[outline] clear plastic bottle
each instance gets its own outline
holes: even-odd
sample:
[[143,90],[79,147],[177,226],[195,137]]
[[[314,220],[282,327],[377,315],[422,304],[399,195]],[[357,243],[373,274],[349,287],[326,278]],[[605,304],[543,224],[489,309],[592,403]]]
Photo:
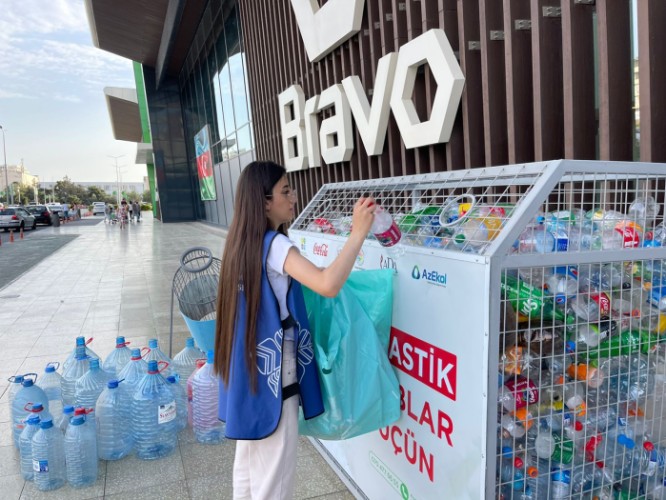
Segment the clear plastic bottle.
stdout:
[[34,479],[35,486],[41,491],[47,491],[56,489],[62,487],[66,481],[66,473],[64,443],[64,438],[60,431],[54,426],[52,420],[48,420],[40,422],[40,428],[35,434],[32,441],[32,448]]
[[384,208],[379,205],[376,205],[373,222],[370,231],[381,245],[385,247],[391,247],[397,244],[400,240],[402,235],[400,229],[391,216]]
[[95,436],[85,430],[84,421],[84,417],[78,416],[72,419],[64,438],[67,479],[71,486],[76,488],[91,485],[97,480],[98,464],[97,448]]
[[76,382],[89,370],[89,359],[87,355],[85,346],[78,346],[75,361],[68,366],[63,372],[62,386],[61,384],[63,405],[75,405],[76,387]]
[[13,429],[14,445],[18,448],[18,441],[20,434],[25,426],[24,419],[29,416],[29,411],[25,408],[29,403],[34,405],[39,403],[48,410],[48,398],[42,389],[35,385],[33,379],[29,378],[25,378],[22,383],[22,388],[16,394],[12,403],[11,410]]
[[490,233],[487,226],[482,220],[474,218],[469,218],[456,227],[453,237],[453,242],[456,247],[473,251],[477,251],[484,246],[490,241]]
[[567,408],[573,412],[578,417],[584,416],[586,412],[585,391],[585,384],[582,382],[569,382],[564,385],[564,402]]
[[554,296],[557,303],[563,303],[568,299],[575,296],[578,292],[578,280],[561,268],[557,268],[555,272],[545,278],[544,289],[549,295]]
[[8,390],[8,402],[11,407],[13,401],[18,391],[22,388],[22,384],[25,376],[34,376],[36,380],[37,374],[35,373],[31,373],[33,374],[17,375],[12,376],[7,379],[10,383]]
[[515,491],[519,491],[524,489],[525,485],[523,470],[524,465],[522,459],[513,455],[513,450],[509,447],[504,447],[501,454],[498,458],[498,473],[501,483],[509,486],[509,488]]
[[26,425],[19,437],[19,447],[21,460],[20,464],[22,477],[26,480],[33,480],[34,476],[32,456],[32,439],[35,433],[39,430],[40,422],[40,418],[36,415],[31,415],[26,421]]
[[84,375],[77,379],[75,386],[75,406],[87,408],[94,408],[99,396],[106,386],[108,380],[107,375],[100,367],[100,363],[99,359],[91,359],[89,369]]
[[520,235],[518,241],[518,252],[522,254],[527,253],[549,253],[555,251],[555,238],[546,228],[543,217],[539,217],[536,223],[527,227]]
[[174,375],[175,373],[173,365],[173,360],[170,358],[159,348],[157,339],[150,339],[148,347],[149,349],[147,353],[143,357],[146,362],[153,360],[166,363],[166,367],[161,369],[160,373],[165,377],[169,375]]
[[51,414],[48,409],[43,406],[42,403],[28,403],[24,409],[28,412],[25,418],[26,422],[30,416],[37,416],[40,418],[40,422],[48,419],[53,420],[53,416]]
[[98,355],[93,352],[87,345],[93,341],[93,338],[89,338],[87,342],[84,336],[80,336],[76,338],[76,344],[74,349],[69,355],[65,361],[63,365],[63,376],[71,364],[73,364],[76,359],[77,355],[77,349],[80,347],[84,347],[85,354],[91,359],[100,359]]
[[207,360],[205,365],[195,373],[193,381],[193,400],[192,404],[193,412],[193,427],[194,433],[198,441],[205,444],[216,444],[224,441],[224,424],[218,418],[219,384],[219,380],[214,371],[214,353],[210,349],[207,354]]
[[148,371],[140,382],[134,394],[131,410],[132,414],[132,433],[137,457],[141,459],[155,459],[167,456],[174,450],[177,444],[177,434],[175,429],[176,411],[176,403],[172,393],[163,377],[158,371],[157,360],[149,360],[148,365]]
[[551,477],[550,494],[552,499],[564,499],[569,498],[571,491],[571,472],[568,468],[560,467],[553,467],[551,470]]
[[136,388],[147,372],[147,363],[143,360],[139,349],[132,349],[132,354],[130,362],[125,366],[119,375],[119,380],[123,380],[118,389],[119,404],[126,421],[130,422],[132,417],[131,410],[134,394]]
[[63,406],[61,389],[62,377],[57,371],[60,364],[59,362],[49,362],[45,368],[45,372],[40,379],[38,385],[44,391],[48,398],[49,402],[49,410],[55,422],[59,420],[62,414],[62,410]]
[[188,423],[192,428],[193,424],[193,413],[192,409],[193,395],[193,382],[195,374],[205,365],[206,361],[205,359],[198,359],[196,362],[196,368],[192,373],[187,380],[186,388],[188,409]]
[[107,387],[100,395],[96,407],[98,457],[104,460],[117,460],[126,456],[132,451],[133,443],[130,423],[126,418],[126,414],[121,407],[119,385],[118,379],[107,382]]
[[524,377],[509,377],[501,387],[499,392],[498,401],[507,411],[512,412],[527,405],[539,402],[539,392],[537,386],[530,380]]
[[72,417],[73,417],[75,409],[73,405],[68,405],[63,407],[63,411],[60,419],[56,421],[57,426],[61,431],[64,435]]
[[175,372],[179,375],[181,384],[185,387],[189,377],[196,368],[196,361],[199,359],[205,359],[205,354],[196,347],[194,339],[191,337],[186,338],[186,347],[173,357],[173,367]]
[[117,377],[127,363],[129,363],[131,358],[131,350],[126,346],[130,343],[126,341],[124,336],[118,336],[116,339],[116,347],[106,358],[102,366],[103,370],[109,374],[113,378]]
[[633,220],[644,227],[653,227],[656,220],[660,212],[660,206],[652,196],[638,196],[631,204],[628,210],[627,215]]
[[176,402],[176,431],[179,432],[187,427],[188,421],[188,408],[186,391],[177,379],[177,376],[171,375],[166,378],[166,379],[173,394]]

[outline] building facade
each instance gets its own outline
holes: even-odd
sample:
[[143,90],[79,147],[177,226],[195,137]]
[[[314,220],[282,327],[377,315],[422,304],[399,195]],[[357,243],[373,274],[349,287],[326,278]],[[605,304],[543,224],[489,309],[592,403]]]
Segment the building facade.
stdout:
[[[580,159],[666,161],[666,96],[657,89],[666,76],[666,4],[660,0],[594,1],[443,0],[400,2],[380,0],[327,0],[317,9],[301,0],[246,0],[154,1],[149,8],[126,0],[115,2],[86,0],[91,27],[97,46],[137,61],[135,128],[128,138],[142,144],[153,172],[160,215],[164,221],[201,220],[227,227],[233,214],[234,187],[242,168],[255,158],[276,160],[287,165],[302,208],[324,183],[565,158]],[[127,114],[110,107],[114,123]],[[213,164],[206,172],[199,169],[198,165]]]

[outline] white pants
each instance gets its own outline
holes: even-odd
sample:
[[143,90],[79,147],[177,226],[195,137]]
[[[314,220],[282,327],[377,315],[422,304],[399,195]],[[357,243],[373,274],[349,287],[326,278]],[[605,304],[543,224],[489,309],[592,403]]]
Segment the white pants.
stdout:
[[[243,499],[263,500],[268,499],[289,499],[293,498],[298,441],[298,411],[299,397],[293,396],[282,403],[282,415],[276,431],[265,439],[257,440],[237,440],[233,476],[233,498],[238,500]],[[285,340],[283,344],[282,363],[282,388],[297,381],[297,363],[294,342]]]

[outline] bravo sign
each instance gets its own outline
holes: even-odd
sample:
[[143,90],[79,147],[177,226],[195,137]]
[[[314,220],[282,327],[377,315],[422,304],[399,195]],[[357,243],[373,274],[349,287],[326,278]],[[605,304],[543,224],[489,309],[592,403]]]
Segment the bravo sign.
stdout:
[[[387,54],[378,61],[371,104],[359,77],[353,75],[307,99],[300,85],[290,86],[278,96],[284,163],[288,171],[321,166],[321,158],[326,164],[349,161],[354,151],[352,117],[368,155],[382,154],[388,123],[389,112],[393,113],[405,146],[409,149],[449,141],[464,84],[464,77],[444,30],[432,29],[400,47],[399,51]],[[329,0],[319,11],[315,9],[316,0],[292,0],[302,37],[311,60],[322,57],[360,29],[360,23],[354,25],[358,11],[363,12],[364,1]],[[421,122],[412,100],[418,68],[427,63],[437,84],[429,120]],[[324,8],[343,3],[347,8],[344,21],[336,29],[335,18],[323,23]],[[322,120],[317,131],[318,114],[325,110],[330,110],[329,116]],[[326,24],[326,29],[314,30],[313,25]]]

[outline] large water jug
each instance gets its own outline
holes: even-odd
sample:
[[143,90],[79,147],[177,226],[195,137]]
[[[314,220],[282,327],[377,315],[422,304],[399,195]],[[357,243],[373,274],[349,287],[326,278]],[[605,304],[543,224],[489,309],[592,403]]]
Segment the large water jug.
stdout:
[[132,354],[130,362],[124,367],[117,378],[124,381],[118,388],[119,396],[118,394],[120,408],[124,415],[127,422],[131,421],[131,408],[133,400],[134,392],[136,388],[147,372],[148,364],[141,358],[141,353],[139,349],[132,349]]
[[199,370],[205,365],[206,361],[205,359],[198,359],[196,362],[196,368],[192,373],[187,380],[186,387],[187,400],[188,408],[188,423],[192,428],[193,424],[193,414],[192,410],[193,394],[193,383],[196,372]]
[[19,446],[21,461],[21,473],[25,480],[33,480],[34,476],[32,456],[32,439],[40,426],[40,418],[36,415],[31,415],[26,421],[26,425],[19,438]]
[[58,422],[62,414],[62,407],[63,409],[61,387],[62,377],[57,371],[60,364],[59,362],[49,362],[45,368],[45,372],[40,379],[38,385],[44,391],[48,398],[49,404],[49,410],[53,418],[54,422]]
[[148,371],[139,384],[134,394],[132,405],[132,431],[137,457],[143,459],[154,459],[166,456],[175,449],[177,442],[177,435],[175,427],[176,413],[176,404],[175,399],[165,380],[158,371],[158,364],[155,359],[148,362]]
[[116,339],[116,347],[105,359],[102,367],[104,371],[110,374],[111,378],[116,378],[120,373],[127,363],[129,363],[131,358],[132,352],[127,346],[130,342],[126,342],[125,337],[119,335]]
[[35,434],[32,441],[32,448],[34,479],[35,485],[40,491],[54,490],[64,485],[66,480],[66,474],[64,444],[64,439],[61,433],[53,424],[51,420],[40,422],[40,428]]
[[23,408],[26,410],[27,414],[24,420],[27,421],[27,419],[33,416],[37,416],[41,421],[49,420],[54,420],[52,415],[49,410],[44,407],[42,403],[29,403]]
[[75,409],[73,405],[68,405],[63,408],[63,412],[60,418],[56,421],[56,425],[61,431],[64,435],[72,417],[73,417]]
[[79,347],[83,347],[87,356],[91,359],[99,359],[99,356],[90,349],[87,345],[93,341],[93,338],[88,339],[86,342],[85,337],[80,336],[76,338],[76,344],[74,350],[70,353],[68,357],[65,361],[63,365],[63,375],[71,365],[75,362],[77,355],[77,351]]
[[218,418],[219,385],[218,378],[214,372],[214,353],[210,349],[207,354],[207,360],[205,365],[195,373],[193,381],[193,400],[192,404],[193,412],[193,429],[197,440],[202,443],[207,444],[216,444],[224,441],[224,424]]
[[75,407],[94,408],[99,396],[106,386],[108,380],[107,375],[100,367],[100,363],[99,359],[92,359],[89,363],[89,371],[76,381],[75,390]]
[[22,384],[26,376],[33,376],[36,380],[37,374],[35,373],[31,373],[29,374],[12,376],[7,379],[10,383],[8,390],[8,401],[11,406],[17,392],[22,388]]
[[190,337],[186,339],[186,345],[184,349],[174,356],[173,361],[173,369],[180,377],[180,383],[185,386],[189,377],[196,368],[196,360],[205,358],[205,355],[195,345],[194,338]]
[[68,366],[64,371],[61,385],[63,405],[75,405],[76,383],[89,369],[89,359],[86,353],[85,346],[78,346],[75,361]]
[[96,406],[97,433],[98,455],[100,459],[107,460],[117,460],[122,458],[129,454],[133,446],[130,424],[121,408],[120,399],[119,381],[114,379],[108,382],[107,387],[100,395]]
[[30,411],[26,409],[26,405],[41,403],[44,408],[48,409],[48,398],[42,389],[35,385],[32,378],[25,378],[22,384],[22,387],[16,394],[12,403],[11,410],[13,429],[14,444],[18,449],[18,439],[24,427],[24,421],[29,415]]
[[66,473],[68,482],[74,487],[83,487],[94,483],[97,479],[98,465],[97,446],[94,434],[87,431],[84,425],[85,417],[79,416],[75,416],[71,421],[67,429],[64,440],[66,464]]
[[159,348],[157,339],[149,339],[148,351],[144,355],[144,360],[147,362],[154,360],[158,362],[162,362],[166,363],[166,367],[160,370],[160,371],[164,377],[175,374],[173,366],[173,360],[170,358]]
[[187,396],[185,390],[178,380],[178,377],[174,375],[170,375],[166,379],[173,394],[176,402],[176,416],[175,423],[176,431],[179,432],[187,427],[188,421]]

